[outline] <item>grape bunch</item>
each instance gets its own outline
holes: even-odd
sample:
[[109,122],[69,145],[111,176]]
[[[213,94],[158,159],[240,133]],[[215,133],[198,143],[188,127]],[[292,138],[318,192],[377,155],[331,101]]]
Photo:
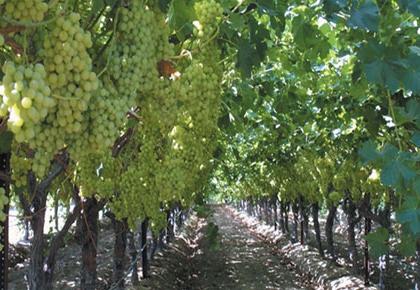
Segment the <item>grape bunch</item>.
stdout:
[[12,148],[13,148],[10,161],[12,170],[13,184],[16,188],[24,187],[27,183],[27,176],[28,172],[32,169],[33,163],[33,159],[28,157],[24,151],[17,149],[20,147],[13,144]]
[[72,13],[67,17],[62,17],[57,19],[49,37],[44,40],[44,49],[45,65],[48,76],[48,82],[51,88],[53,97],[57,99],[57,109],[55,118],[61,130],[69,134],[80,132],[82,128],[83,114],[88,108],[89,101],[92,96],[93,91],[97,89],[99,84],[96,75],[92,70],[92,62],[87,50],[92,44],[90,34],[84,32],[79,23],[80,15],[76,13]]
[[120,9],[121,18],[117,28],[117,33],[115,41],[115,46],[111,54],[110,63],[109,74],[116,84],[117,90],[120,96],[131,100],[136,98],[140,89],[141,95],[155,93],[156,82],[159,80],[159,73],[157,69],[158,62],[173,53],[173,46],[169,44],[167,38],[169,35],[169,29],[160,13],[155,12],[148,7],[141,1],[133,1],[130,7]]
[[115,175],[115,163],[112,159],[111,152],[109,151],[105,153],[85,155],[83,158],[81,158],[77,164],[78,175],[77,183],[80,187],[80,193],[84,196],[90,196],[93,194],[100,194],[101,198],[110,198],[114,194],[115,184],[118,179]]
[[196,29],[198,30],[196,34],[199,38],[207,38],[211,36],[216,30],[219,24],[221,18],[223,14],[223,9],[221,5],[214,0],[204,1],[196,2],[194,7],[197,15],[198,22],[194,23]]
[[3,66],[4,75],[0,89],[0,96],[2,96],[0,103],[0,116],[4,117],[9,113],[8,124],[9,129],[15,134],[15,138],[18,143],[27,142],[31,142],[41,130],[40,124],[54,108],[56,104],[55,100],[51,96],[51,91],[46,79],[46,72],[42,64],[28,65],[21,65],[17,66],[12,62],[6,62]]
[[[38,22],[42,21],[49,8],[47,3],[41,0],[7,0],[5,8],[6,15],[16,20],[21,21],[21,20],[34,21]],[[0,6],[2,3],[0,0]]]
[[119,130],[124,123],[126,112],[130,109],[130,105],[122,98],[112,97],[114,96],[118,96],[118,94],[112,94],[112,89],[108,90],[100,83],[100,89],[95,93],[90,102],[86,114],[87,121],[89,125],[84,132],[84,138],[88,143],[88,148],[92,151],[109,151],[119,134],[120,130]]

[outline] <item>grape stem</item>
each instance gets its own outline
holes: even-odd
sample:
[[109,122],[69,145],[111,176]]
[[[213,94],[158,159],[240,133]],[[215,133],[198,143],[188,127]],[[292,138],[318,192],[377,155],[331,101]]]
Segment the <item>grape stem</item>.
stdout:
[[0,28],[0,34],[2,34],[6,36],[6,34],[8,34],[22,31],[26,29],[24,26],[14,25],[10,26],[8,26],[6,27]]
[[56,94],[52,94],[52,98],[53,97],[60,100],[74,100],[72,99],[76,100],[80,100],[81,98],[82,97],[77,97],[67,98]]
[[131,117],[133,117],[138,120],[141,120],[141,117],[135,112],[131,110],[126,113]]
[[214,34],[198,48],[195,49],[190,51],[185,49],[182,50],[180,54],[180,55],[175,56],[168,58],[174,60],[181,59],[185,57],[189,57],[189,59],[192,59],[192,54],[198,52],[199,50],[200,49],[204,47],[209,43],[214,40],[219,33],[219,26],[217,26],[217,28]]
[[189,57],[189,59],[192,59],[192,52],[188,50],[184,49],[183,49],[179,55],[168,58],[174,60],[185,58],[183,57]]
[[5,45],[6,44],[11,47],[14,53],[17,54],[21,55],[23,51],[23,49],[18,43],[8,36],[4,36],[5,41]]
[[129,128],[123,135],[117,138],[112,149],[112,155],[113,157],[117,157],[126,144],[128,144],[132,137],[134,132],[133,128]]

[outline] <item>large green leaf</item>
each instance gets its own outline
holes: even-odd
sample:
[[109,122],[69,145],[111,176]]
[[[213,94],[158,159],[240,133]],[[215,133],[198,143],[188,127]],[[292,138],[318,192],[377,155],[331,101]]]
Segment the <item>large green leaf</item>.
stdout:
[[96,13],[100,11],[105,5],[105,4],[104,0],[92,0],[92,13]]
[[410,99],[407,103],[405,107],[396,107],[395,109],[396,117],[396,121],[397,125],[402,125],[407,123],[411,123],[415,124],[420,121],[420,102],[415,99]]
[[382,169],[381,174],[381,183],[387,186],[395,186],[400,180],[400,175],[397,169],[394,167],[396,162],[390,162]]
[[377,153],[376,145],[371,141],[367,141],[369,142],[364,143],[358,153],[361,158],[363,162],[367,163],[375,160],[379,158],[380,156],[378,152]]
[[170,5],[168,14],[169,24],[176,32],[178,38],[182,41],[185,39],[188,34],[192,32],[192,22],[196,17],[194,7],[194,0],[173,0]]
[[414,238],[411,235],[403,234],[401,238],[401,243],[397,245],[400,254],[407,257],[410,256],[414,256],[416,251],[416,242]]
[[420,147],[420,131],[418,131],[414,132],[414,133],[411,140],[412,140],[413,143],[418,147]]
[[397,212],[397,216],[396,217],[398,222],[402,224],[407,224],[414,235],[420,234],[420,209],[418,208],[410,208],[405,210]]
[[378,31],[379,21],[379,10],[375,2],[371,0],[365,0],[359,7],[351,12],[351,16],[347,23],[351,27],[364,29],[370,31]]
[[398,3],[402,10],[406,11],[406,10],[408,11],[417,17],[420,17],[420,1],[416,0],[398,0]]
[[256,50],[250,43],[247,39],[241,39],[239,42],[238,54],[237,61],[237,66],[241,72],[244,78],[245,77],[250,77],[253,66],[257,64],[258,62],[258,54]]
[[380,227],[374,232],[368,234],[365,238],[368,242],[370,251],[370,253],[373,257],[377,258],[387,253],[389,249],[388,243],[387,242],[389,238],[389,234],[388,230],[382,227]]

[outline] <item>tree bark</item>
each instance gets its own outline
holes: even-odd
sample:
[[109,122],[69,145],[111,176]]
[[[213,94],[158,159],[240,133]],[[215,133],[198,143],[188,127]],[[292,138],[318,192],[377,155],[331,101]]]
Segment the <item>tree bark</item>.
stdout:
[[64,239],[70,228],[74,223],[80,214],[81,210],[81,201],[78,195],[78,190],[74,189],[75,190],[74,194],[75,206],[72,212],[68,214],[65,222],[62,228],[54,237],[50,245],[49,249],[49,253],[44,266],[45,278],[46,289],[53,289],[53,276],[56,262],[56,258],[58,251],[64,244]]
[[58,196],[55,196],[54,199],[54,218],[55,230],[58,231],[59,229],[59,219],[58,214],[59,204],[59,200]]
[[[56,156],[48,174],[40,183],[37,183],[36,178],[33,172],[28,172],[28,185],[29,199],[24,196],[23,192],[18,192],[20,203],[25,215],[31,217],[30,221],[33,232],[33,238],[30,253],[30,258],[27,275],[28,286],[30,290],[44,290],[48,289],[46,284],[47,282],[47,277],[52,276],[53,268],[46,267],[44,272],[44,253],[45,247],[44,230],[47,196],[52,182],[63,172],[68,163],[68,153],[62,152],[61,154]],[[55,265],[52,262],[52,267]]]
[[304,213],[304,208],[303,199],[301,195],[299,199],[299,203],[300,221],[300,244],[303,245],[305,244],[305,239],[304,222],[304,217],[303,219]]
[[96,290],[97,274],[97,254],[98,232],[98,216],[99,210],[103,207],[98,202],[94,196],[83,200],[82,212],[80,216],[81,233],[82,253],[81,282],[81,290]]
[[282,233],[284,234],[286,233],[285,220],[284,215],[285,215],[284,211],[284,207],[283,202],[280,201],[279,204],[279,227]]
[[277,207],[277,196],[275,195],[272,200],[273,220],[273,225],[275,230],[279,229],[278,228],[277,226],[278,222]]
[[329,208],[328,214],[326,222],[325,229],[327,241],[327,249],[328,253],[329,253],[334,261],[336,260],[336,256],[334,246],[333,233],[333,229],[334,221],[337,209],[337,206],[333,205],[332,204]]
[[113,256],[113,274],[112,279],[113,285],[115,290],[124,290],[124,273],[126,265],[126,257],[125,255],[127,243],[127,234],[128,226],[126,220],[121,220],[123,221],[117,220],[113,215],[112,221],[115,237]]
[[166,243],[169,243],[174,237],[174,222],[173,217],[174,215],[172,210],[167,210],[167,221],[166,238]]
[[134,232],[130,231],[129,230],[127,234],[128,242],[128,248],[130,257],[131,267],[131,272],[132,272],[131,276],[131,280],[132,284],[136,286],[137,285],[139,284],[138,267],[137,258],[138,260],[138,254],[137,249],[135,243],[135,237]]
[[299,215],[299,206],[296,202],[292,204],[293,220],[292,229],[291,242],[294,243],[298,242],[298,233]]
[[312,215],[314,226],[315,233],[316,237],[317,248],[319,253],[323,258],[324,256],[324,251],[322,245],[321,234],[319,222],[319,205],[318,203],[314,203],[312,206]]
[[286,232],[290,233],[289,224],[289,216],[290,204],[285,204],[284,207],[284,220],[285,218],[284,223]]
[[159,238],[158,235],[156,235],[153,231],[152,236],[152,245],[151,250],[150,259],[153,260],[153,258],[157,250],[158,246],[158,242]]
[[[42,207],[38,206],[35,208],[36,212],[32,217],[31,221],[31,225],[33,232],[33,236],[31,248],[30,253],[30,260],[28,272],[28,281],[30,290],[39,290],[44,289],[45,283],[43,270],[44,246],[44,238],[43,231],[45,220],[45,207],[46,206]],[[40,206],[42,206],[43,202],[41,202]]]
[[148,277],[148,264],[147,245],[147,240],[148,222],[148,218],[145,218],[141,225],[141,245],[142,265],[142,271],[143,279],[149,278]]
[[348,197],[345,203],[345,210],[347,214],[347,221],[348,225],[347,229],[348,239],[348,254],[349,260],[352,266],[353,270],[357,269],[357,249],[355,235],[355,227],[357,223],[356,211],[356,207],[351,198],[350,194],[347,194]]

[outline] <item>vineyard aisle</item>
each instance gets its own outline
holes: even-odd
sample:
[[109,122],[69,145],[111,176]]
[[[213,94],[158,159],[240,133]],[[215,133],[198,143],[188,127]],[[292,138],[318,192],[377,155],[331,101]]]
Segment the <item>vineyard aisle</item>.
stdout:
[[[192,289],[196,290],[207,289],[239,289],[255,290],[266,289],[281,289],[285,290],[298,289],[313,289],[303,283],[305,279],[295,272],[289,263],[280,256],[275,251],[270,245],[256,237],[249,228],[248,228],[232,215],[228,208],[223,206],[212,206],[212,213],[205,218],[192,217],[186,231],[186,236],[181,238],[182,245],[177,241],[171,250],[161,254],[152,265],[152,270],[155,274],[149,281],[145,281],[140,289],[166,289],[163,287],[171,287],[171,289]],[[174,262],[182,267],[174,267]],[[185,253],[180,256],[180,250]]]

